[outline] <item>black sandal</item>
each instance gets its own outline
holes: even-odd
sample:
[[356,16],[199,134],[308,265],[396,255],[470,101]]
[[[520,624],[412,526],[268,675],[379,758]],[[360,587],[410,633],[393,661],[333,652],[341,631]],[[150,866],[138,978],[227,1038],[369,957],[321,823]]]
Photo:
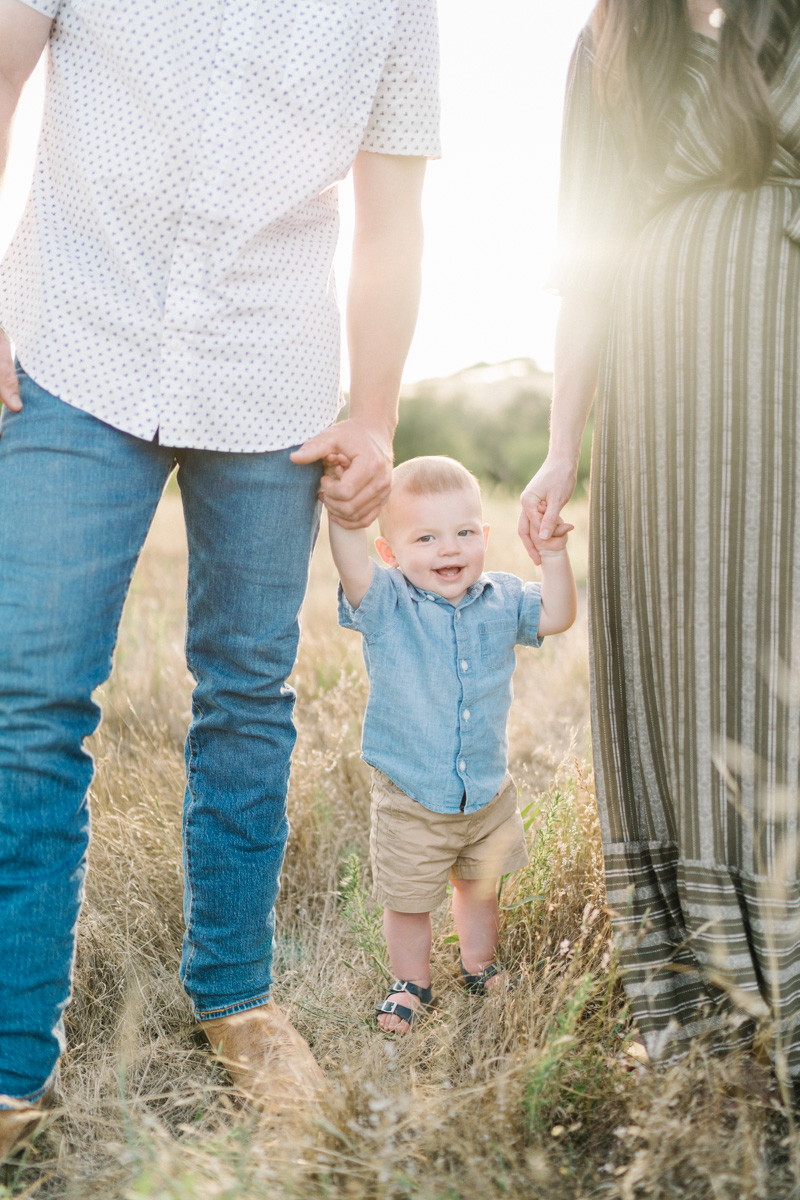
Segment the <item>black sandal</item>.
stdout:
[[390,989],[390,995],[406,992],[420,1000],[420,1006],[416,1009],[411,1009],[388,997],[375,1007],[376,1016],[383,1013],[394,1015],[407,1022],[410,1028],[418,1016],[424,1015],[424,1011],[431,1007],[433,1003],[433,993],[431,987],[423,988],[409,981],[395,980]]
[[[460,969],[466,991],[473,994],[482,996],[486,994],[486,985],[487,981],[504,972],[507,968],[496,962],[476,974],[469,974],[460,959]],[[507,986],[510,991],[514,985],[509,981]]]

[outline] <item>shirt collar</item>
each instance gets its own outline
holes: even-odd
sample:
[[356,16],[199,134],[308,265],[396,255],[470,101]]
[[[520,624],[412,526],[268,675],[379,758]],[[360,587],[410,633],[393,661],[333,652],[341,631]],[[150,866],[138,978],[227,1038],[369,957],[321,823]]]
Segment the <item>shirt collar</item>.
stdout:
[[[476,581],[468,590],[465,596],[457,607],[459,609],[466,607],[482,595],[484,591],[493,589],[493,583],[486,573],[482,573]],[[411,599],[416,602],[431,601],[451,608],[453,607],[449,601],[435,593],[421,589],[406,579],[406,583]]]

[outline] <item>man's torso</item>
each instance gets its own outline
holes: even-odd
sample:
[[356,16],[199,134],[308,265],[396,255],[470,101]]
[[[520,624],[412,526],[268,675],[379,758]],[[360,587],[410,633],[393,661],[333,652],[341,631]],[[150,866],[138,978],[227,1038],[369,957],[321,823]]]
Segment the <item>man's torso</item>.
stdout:
[[[394,153],[437,153],[435,9],[430,0],[163,0],[25,0],[54,18],[43,133],[31,199],[0,273],[0,319],[14,338],[23,367],[46,389],[129,433],[169,445],[239,451],[278,449],[301,442],[333,420],[339,404],[339,321],[332,265],[338,227],[336,184],[347,173],[360,147]],[[418,111],[417,137],[391,109],[403,94]],[[403,69],[402,48],[419,57]]]

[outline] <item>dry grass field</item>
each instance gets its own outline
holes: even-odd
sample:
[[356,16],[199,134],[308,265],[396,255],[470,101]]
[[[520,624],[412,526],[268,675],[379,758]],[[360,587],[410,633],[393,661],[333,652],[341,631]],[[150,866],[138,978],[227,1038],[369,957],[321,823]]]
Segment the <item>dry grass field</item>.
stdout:
[[[569,634],[519,655],[510,755],[529,827],[531,864],[503,885],[502,951],[518,980],[515,991],[482,1001],[464,995],[458,980],[458,950],[446,908],[435,919],[434,976],[440,1004],[434,1015],[402,1041],[384,1039],[370,1021],[387,974],[378,916],[368,893],[366,774],[359,758],[360,717],[366,694],[358,637],[335,625],[335,578],[323,535],[316,555],[296,676],[299,733],[290,797],[292,827],[279,910],[276,995],[313,1047],[331,1083],[331,1094],[314,1113],[269,1120],[239,1109],[198,1038],[177,977],[182,926],[179,821],[183,773],[182,744],[191,691],[182,659],[185,569],[179,498],[170,492],[161,506],[127,605],[113,679],[104,690],[105,720],[94,742],[93,847],[62,1081],[62,1105],[27,1157],[0,1174],[0,1197],[66,1197],[72,1200],[520,1200],[689,1197],[693,1200],[779,1200],[800,1195],[800,1158],[796,1128],[778,1098],[767,1103],[741,1094],[739,1063],[709,1057],[700,1046],[691,1061],[667,1070],[635,1068],[621,1051],[629,1030],[604,905],[589,748],[585,617]],[[496,496],[486,503],[494,531],[489,566],[531,574],[515,533],[515,501]],[[580,574],[585,574],[585,509],[576,504],[573,546]]]

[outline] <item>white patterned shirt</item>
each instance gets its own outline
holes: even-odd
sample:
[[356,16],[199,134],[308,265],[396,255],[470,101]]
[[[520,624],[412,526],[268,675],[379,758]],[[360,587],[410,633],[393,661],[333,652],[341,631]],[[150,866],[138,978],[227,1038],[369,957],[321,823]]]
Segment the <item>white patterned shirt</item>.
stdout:
[[287,448],[319,432],[334,420],[341,401],[339,315],[331,265],[338,232],[337,183],[347,174],[359,149],[395,155],[438,156],[438,46],[434,0],[26,0],[30,7],[52,18],[45,112],[32,191],[23,218],[0,269],[0,322],[12,338],[23,368],[40,386],[122,431],[169,446],[242,452]]

